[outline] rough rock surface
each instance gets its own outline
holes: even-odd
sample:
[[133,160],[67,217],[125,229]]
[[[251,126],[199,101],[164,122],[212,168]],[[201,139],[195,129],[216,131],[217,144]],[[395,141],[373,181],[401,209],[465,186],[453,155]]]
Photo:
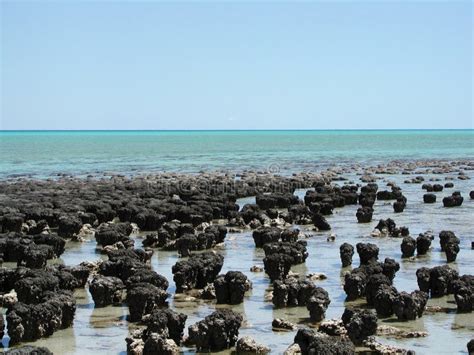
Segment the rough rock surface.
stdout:
[[237,341],[240,327],[243,319],[241,315],[229,309],[219,309],[202,320],[189,327],[188,330],[189,336],[187,340],[188,343],[196,346],[199,351],[219,351],[227,349],[235,345]]

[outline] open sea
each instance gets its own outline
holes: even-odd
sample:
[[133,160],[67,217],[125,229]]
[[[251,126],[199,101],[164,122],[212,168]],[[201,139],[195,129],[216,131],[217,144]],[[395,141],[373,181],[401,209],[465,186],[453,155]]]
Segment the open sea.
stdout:
[[363,165],[369,164],[386,163],[391,160],[440,159],[474,159],[474,129],[464,130],[357,130],[251,131],[0,131],[0,179],[19,177],[48,178],[63,174],[78,176],[97,176],[107,173],[117,173],[127,175],[168,171],[195,173],[201,171],[234,171],[253,170],[277,172],[284,174],[300,171],[316,171],[335,165],[359,163]]

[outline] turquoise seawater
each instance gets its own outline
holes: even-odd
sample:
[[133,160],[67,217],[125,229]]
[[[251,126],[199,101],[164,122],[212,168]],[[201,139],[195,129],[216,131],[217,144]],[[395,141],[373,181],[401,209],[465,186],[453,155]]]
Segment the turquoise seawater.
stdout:
[[222,170],[241,171],[246,169],[278,171],[283,174],[298,171],[313,171],[336,164],[359,163],[382,163],[397,159],[469,159],[474,157],[474,130],[325,131],[311,131],[0,131],[0,178],[23,176],[41,178],[46,178],[62,173],[77,175],[99,175],[105,172],[132,174],[166,171],[191,172]]

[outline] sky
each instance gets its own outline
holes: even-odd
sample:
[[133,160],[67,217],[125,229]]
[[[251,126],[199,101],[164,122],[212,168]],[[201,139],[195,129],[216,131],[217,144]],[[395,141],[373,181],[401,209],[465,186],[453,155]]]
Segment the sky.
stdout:
[[1,5],[1,94],[0,130],[43,129],[394,129],[473,128],[473,56],[473,4],[469,1],[424,1],[252,2],[233,2],[83,1],[3,1]]

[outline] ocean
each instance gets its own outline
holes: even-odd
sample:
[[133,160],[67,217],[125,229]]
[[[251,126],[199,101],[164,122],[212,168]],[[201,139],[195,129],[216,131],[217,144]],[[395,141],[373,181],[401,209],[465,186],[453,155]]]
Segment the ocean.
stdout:
[[317,171],[330,166],[358,163],[362,165],[384,163],[392,160],[439,159],[474,159],[474,129],[464,130],[359,130],[229,131],[0,131],[0,179],[20,177],[39,178],[49,178],[64,174],[79,176],[97,176],[109,173],[132,175],[167,171],[193,173],[204,171],[225,171],[240,172],[246,170],[268,171],[284,174],[300,171]]

